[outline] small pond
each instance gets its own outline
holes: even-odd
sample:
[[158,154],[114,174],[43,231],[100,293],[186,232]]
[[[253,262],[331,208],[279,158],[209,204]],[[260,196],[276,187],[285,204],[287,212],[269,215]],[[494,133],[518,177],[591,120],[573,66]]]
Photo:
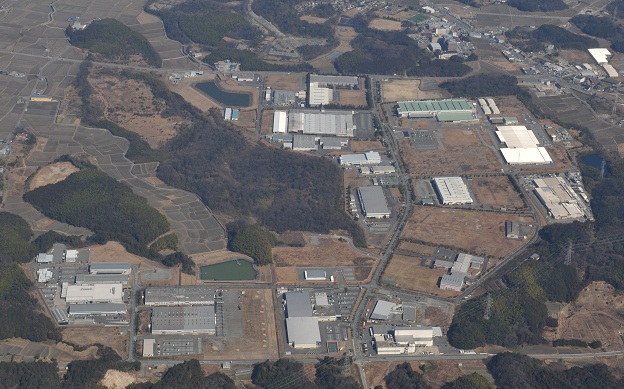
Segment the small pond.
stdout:
[[253,266],[249,261],[242,259],[237,259],[212,265],[208,265],[200,267],[201,277],[200,275],[201,280],[227,281],[232,280],[251,280],[255,279],[257,273]]
[[195,84],[195,88],[196,88],[214,100],[226,106],[241,107],[248,107],[251,103],[251,95],[247,93],[242,93],[228,92],[220,89],[216,83],[212,81],[208,81],[206,82],[202,82]]

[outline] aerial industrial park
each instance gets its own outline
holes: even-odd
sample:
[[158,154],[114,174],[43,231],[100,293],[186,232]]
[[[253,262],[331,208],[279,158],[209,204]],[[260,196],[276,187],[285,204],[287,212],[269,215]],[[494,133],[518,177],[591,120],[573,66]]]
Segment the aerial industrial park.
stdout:
[[[53,363],[61,380],[75,379],[76,361],[95,361],[110,351],[118,357],[94,384],[113,388],[166,382],[168,369],[196,360],[205,375],[221,373],[237,387],[286,388],[309,382],[325,389],[321,376],[326,363],[357,387],[393,389],[392,373],[406,367],[436,389],[475,372],[490,384],[503,386],[490,361],[505,352],[522,353],[561,370],[600,361],[619,378],[624,345],[621,297],[620,160],[624,154],[620,92],[624,54],[596,39],[565,49],[550,40],[540,41],[534,14],[501,1],[485,4],[321,3],[288,5],[311,30],[302,36],[286,30],[262,4],[228,4],[228,22],[239,27],[217,39],[172,29],[171,18],[194,11],[195,3],[100,4],[87,0],[70,5],[56,3],[0,4],[0,22],[7,31],[0,52],[0,225],[0,271],[12,280],[0,279],[0,299],[21,288],[12,312],[31,309],[43,329],[35,336],[14,328],[0,343],[0,363]],[[123,23],[144,51],[106,55],[76,38],[111,19]],[[604,17],[608,1],[542,13],[538,22],[590,39],[590,34],[571,19],[581,16]],[[378,61],[368,49],[399,51],[417,65],[398,71],[359,71],[356,64]],[[301,372],[262,382],[259,366],[278,360],[301,365]],[[324,36],[321,27],[331,29],[334,40]],[[396,41],[380,42],[398,33]]]

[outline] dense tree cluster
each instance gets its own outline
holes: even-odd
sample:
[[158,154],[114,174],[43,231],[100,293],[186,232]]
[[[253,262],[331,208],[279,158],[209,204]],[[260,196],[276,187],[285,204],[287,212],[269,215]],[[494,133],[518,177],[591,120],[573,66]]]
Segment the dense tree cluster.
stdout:
[[156,10],[150,7],[151,1],[145,7],[146,11],[156,15],[162,19],[169,38],[185,43],[191,42],[211,46],[216,46],[220,44],[225,36],[236,39],[242,39],[254,41],[261,39],[261,33],[244,18],[243,2],[235,6],[227,6],[222,2],[207,0],[191,0],[176,5],[170,8]]
[[181,252],[175,252],[165,256],[161,261],[165,266],[171,267],[176,266],[179,264],[182,272],[192,275],[196,274],[194,268],[195,264],[191,258],[185,254]]
[[273,234],[260,226],[254,225],[237,226],[229,231],[230,238],[229,241],[230,249],[247,255],[253,258],[258,265],[266,265],[273,262],[272,249],[276,243],[276,239]]
[[563,10],[568,8],[567,4],[562,0],[508,0],[507,3],[510,6],[516,8],[521,11],[538,12],[543,12]]
[[61,389],[61,383],[58,377],[58,367],[56,363],[36,362],[21,363],[11,362],[0,362],[0,376],[2,379],[0,382],[0,388],[40,389],[38,388],[55,389]]
[[584,50],[591,47],[595,47],[599,44],[595,39],[585,36],[576,34],[557,26],[545,24],[536,29],[532,29],[527,27],[517,27],[505,33],[507,38],[517,47],[525,52],[540,51],[546,47],[546,43],[554,45],[556,49],[571,49]]
[[490,389],[493,387],[486,378],[477,373],[472,373],[468,375],[462,376],[458,378],[452,382],[444,384],[441,389]]
[[55,243],[61,243],[74,248],[84,247],[88,243],[79,236],[73,236],[61,234],[52,230],[50,230],[45,233],[37,237],[33,242],[38,252],[46,252],[50,250]]
[[174,233],[169,233],[169,234],[159,237],[155,242],[150,245],[150,248],[158,252],[165,250],[178,250],[178,236]]
[[27,262],[31,260],[37,252],[36,246],[30,243],[33,233],[28,224],[24,219],[17,215],[6,212],[0,212],[0,263],[5,262]]
[[151,241],[168,230],[168,223],[163,215],[147,204],[147,200],[133,193],[129,187],[117,181],[103,172],[92,169],[86,169],[72,174],[64,180],[57,183],[40,187],[26,193],[23,198],[48,217],[73,225],[86,227],[95,233],[89,238],[96,243],[103,243],[109,240],[115,240],[121,242],[128,251],[148,257],[154,256],[146,246]]
[[429,389],[430,387],[424,379],[422,374],[413,370],[409,362],[405,362],[400,364],[384,378],[387,389]]
[[455,97],[476,98],[486,96],[493,96],[518,95],[526,93],[522,88],[518,86],[518,81],[516,77],[508,75],[477,74],[479,75],[472,76],[459,80],[447,81],[440,84],[440,87],[445,89]]
[[[294,387],[298,384],[305,388],[314,388],[313,384],[307,380],[303,364],[297,361],[286,359],[280,359],[273,362],[268,360],[264,362],[255,364],[251,377],[253,384],[257,385],[263,388],[280,387]],[[293,385],[289,386],[288,383],[293,383]]]
[[582,388],[586,389],[621,388],[624,384],[624,380],[615,378],[606,365],[602,364],[595,364],[582,367],[574,367],[566,370],[546,365],[542,362],[522,354],[504,353],[492,357],[488,362],[487,366],[489,371],[494,378],[497,388],[504,389],[516,389],[520,388],[543,389],[557,388],[566,389]]
[[0,262],[0,319],[0,339],[5,339],[14,337],[18,337],[35,341],[44,341],[48,339],[60,340],[60,334],[48,317],[42,313],[38,311],[38,304],[36,299],[30,294],[33,288],[32,284],[18,265],[14,263],[4,263]]
[[350,375],[346,376],[342,374],[342,370],[344,363],[344,358],[349,358],[346,356],[339,359],[328,357],[323,358],[319,363],[315,365],[316,369],[315,378],[314,382],[319,389],[332,389],[336,388],[347,389],[362,389],[361,385]]
[[160,56],[151,45],[147,39],[139,33],[131,29],[116,19],[105,18],[107,19],[95,20],[82,30],[75,30],[70,26],[66,29],[66,33],[72,45],[100,54],[113,61],[127,61],[131,55],[141,55],[148,64],[156,67],[160,67],[162,63]]
[[112,369],[124,371],[140,370],[140,362],[131,363],[122,361],[122,358],[111,348],[106,346],[98,345],[97,359],[72,361],[67,367],[67,371],[64,376],[63,388],[70,389],[79,389],[100,388],[99,382],[104,376],[107,370]]
[[262,16],[269,21],[278,27],[283,33],[293,35],[308,37],[324,38],[329,39],[333,37],[332,21],[321,23],[311,23],[300,19],[297,11],[294,7],[304,2],[304,0],[281,0],[277,7],[274,0],[254,0],[252,8],[255,13]]
[[403,31],[381,31],[368,28],[369,20],[364,17],[355,17],[354,22],[354,27],[359,34],[351,43],[354,50],[343,54],[334,61],[334,65],[341,74],[404,74],[410,76],[430,76],[449,77],[462,76],[468,73],[472,68],[464,64],[447,60],[432,59],[429,52],[418,47],[417,42],[411,38]]
[[580,30],[586,34],[611,41],[611,48],[615,50],[615,51],[624,52],[624,31],[618,23],[614,22],[611,18],[586,15],[581,14],[570,19],[570,22],[577,26]]

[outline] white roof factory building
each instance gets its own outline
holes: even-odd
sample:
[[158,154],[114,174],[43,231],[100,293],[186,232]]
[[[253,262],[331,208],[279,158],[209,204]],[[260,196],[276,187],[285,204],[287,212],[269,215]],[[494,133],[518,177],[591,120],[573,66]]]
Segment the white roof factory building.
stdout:
[[320,331],[317,317],[288,317],[286,320],[286,326],[288,341],[294,348],[317,348],[321,341]]
[[366,218],[386,218],[390,217],[390,210],[388,207],[385,195],[382,188],[378,186],[369,186],[367,187],[359,187],[357,190],[362,210],[362,212]]
[[539,179],[535,179],[534,183],[536,187],[535,193],[544,206],[545,206],[552,217],[557,220],[581,218],[586,215],[580,207],[578,203],[578,199],[573,190],[562,177],[546,177]]
[[608,49],[604,48],[592,48],[587,50],[590,54],[598,64],[606,64],[612,55]]
[[472,106],[466,99],[448,99],[446,100],[435,100],[413,101],[402,101],[397,103],[397,113],[400,117],[423,118],[432,118],[441,112],[457,112],[472,113]]
[[177,306],[175,307],[154,307],[152,311],[151,326],[151,330],[152,334],[210,334],[214,335],[216,332],[216,318],[214,306]]
[[467,186],[461,177],[437,177],[432,180],[440,201],[443,204],[471,204],[473,201]]
[[274,113],[273,128],[273,133],[286,133],[287,131],[288,118],[287,113],[286,111],[275,111]]
[[69,316],[93,316],[91,315],[109,316],[126,314],[127,308],[125,304],[113,303],[101,303],[99,304],[74,304],[69,306]]
[[351,111],[331,111],[297,110],[290,110],[288,113],[288,131],[297,133],[317,135],[345,137],[353,137],[355,129],[354,118],[354,113]]
[[378,300],[370,316],[370,320],[380,320],[387,321],[392,310],[396,304],[389,301],[382,300]]
[[402,345],[413,344],[417,346],[422,346],[426,347],[433,346],[433,327],[396,327],[394,330],[394,337],[396,343]]
[[68,285],[66,291],[66,303],[71,304],[98,303],[123,303],[123,287],[119,284],[97,284],[95,285]]
[[90,264],[89,269],[90,274],[130,274],[131,270],[131,266],[129,263],[121,262],[96,262]]
[[215,295],[215,289],[210,287],[200,286],[180,286],[176,287],[148,287],[145,291],[145,306],[186,305],[214,305]]
[[345,166],[349,166],[356,165],[356,166],[377,164],[381,163],[381,156],[378,152],[370,151],[362,154],[345,154],[340,156],[339,160],[341,165]]
[[529,130],[524,126],[498,126],[496,134],[500,142],[507,146],[500,149],[502,155],[506,162],[511,165],[534,164],[549,164],[553,162],[547,151],[544,147],[539,147],[539,143],[533,131]]

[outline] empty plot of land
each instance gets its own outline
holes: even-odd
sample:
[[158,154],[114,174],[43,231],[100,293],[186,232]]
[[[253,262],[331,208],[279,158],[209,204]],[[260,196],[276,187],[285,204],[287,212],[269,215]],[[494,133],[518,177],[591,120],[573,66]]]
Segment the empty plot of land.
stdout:
[[63,329],[62,334],[63,340],[80,346],[87,346],[95,344],[101,344],[113,348],[119,355],[123,357],[127,356],[127,350],[128,334],[120,332],[120,328],[110,327],[100,327],[96,330],[91,326],[86,326],[84,327],[70,327]]
[[302,74],[289,74],[283,73],[281,74],[271,74],[266,76],[266,86],[273,89],[284,90],[293,90],[298,91],[305,88]]
[[624,320],[617,312],[624,310],[624,293],[617,291],[610,285],[604,282],[594,282],[583,289],[576,301],[565,306],[559,313],[559,325],[557,329],[557,337],[561,339],[580,339],[589,343],[595,340],[601,341],[603,347],[609,350],[621,350],[623,345],[619,332],[624,331]]
[[519,194],[515,189],[507,176],[493,176],[489,177],[476,177],[472,179],[472,190],[474,193],[479,204],[484,204],[498,207],[517,208],[524,208],[525,204]]
[[366,90],[339,90],[338,93],[339,96],[338,103],[342,105],[348,105],[358,107],[367,107],[366,94]]
[[[365,263],[372,264],[375,258],[356,251],[352,249],[348,242],[342,242],[335,238],[323,237],[305,237],[306,245],[303,247],[277,247],[273,249],[274,261],[277,266],[348,266],[356,264],[361,265]],[[362,257],[364,260],[357,260]]]
[[371,141],[353,140],[350,144],[351,151],[355,152],[378,151],[385,151],[386,149],[380,141]]
[[435,252],[435,247],[406,241],[402,240],[398,248],[404,250],[412,252],[426,256],[432,256]]
[[43,186],[59,182],[63,180],[71,174],[80,170],[69,162],[61,162],[59,163],[55,163],[41,168],[30,181],[30,190]]
[[393,255],[382,276],[383,282],[393,284],[401,288],[419,291],[444,297],[451,297],[459,294],[456,291],[442,290],[438,287],[440,278],[449,271],[443,268],[436,268],[432,269],[421,266],[421,258],[399,255]]
[[369,28],[374,29],[385,31],[396,31],[401,30],[402,26],[401,27],[401,22],[395,20],[391,20],[378,18],[372,20],[369,24]]
[[303,15],[298,18],[301,20],[306,21],[310,23],[319,24],[324,23],[329,19],[317,17],[310,15]]
[[136,382],[136,374],[129,373],[111,369],[111,370],[106,371],[105,377],[101,379],[99,384],[109,389],[122,389],[135,382]]
[[491,212],[487,212],[459,209],[451,209],[435,207],[415,207],[403,234],[403,238],[415,240],[452,248],[469,253],[497,258],[503,258],[510,253],[524,244],[522,241],[511,240],[505,239],[505,221],[510,220],[522,223],[530,224],[534,222],[533,217]]
[[424,90],[421,89],[421,80],[389,79],[390,80],[381,82],[381,90],[383,98],[383,101],[390,102],[406,100],[421,100],[442,98],[446,96],[446,92],[440,89]]
[[480,173],[493,173],[500,172],[501,163],[495,153],[490,147],[488,139],[475,129],[445,129],[443,133],[443,140],[444,150],[417,150],[411,140],[403,140],[399,142],[402,155],[408,166],[410,174],[420,176]]

